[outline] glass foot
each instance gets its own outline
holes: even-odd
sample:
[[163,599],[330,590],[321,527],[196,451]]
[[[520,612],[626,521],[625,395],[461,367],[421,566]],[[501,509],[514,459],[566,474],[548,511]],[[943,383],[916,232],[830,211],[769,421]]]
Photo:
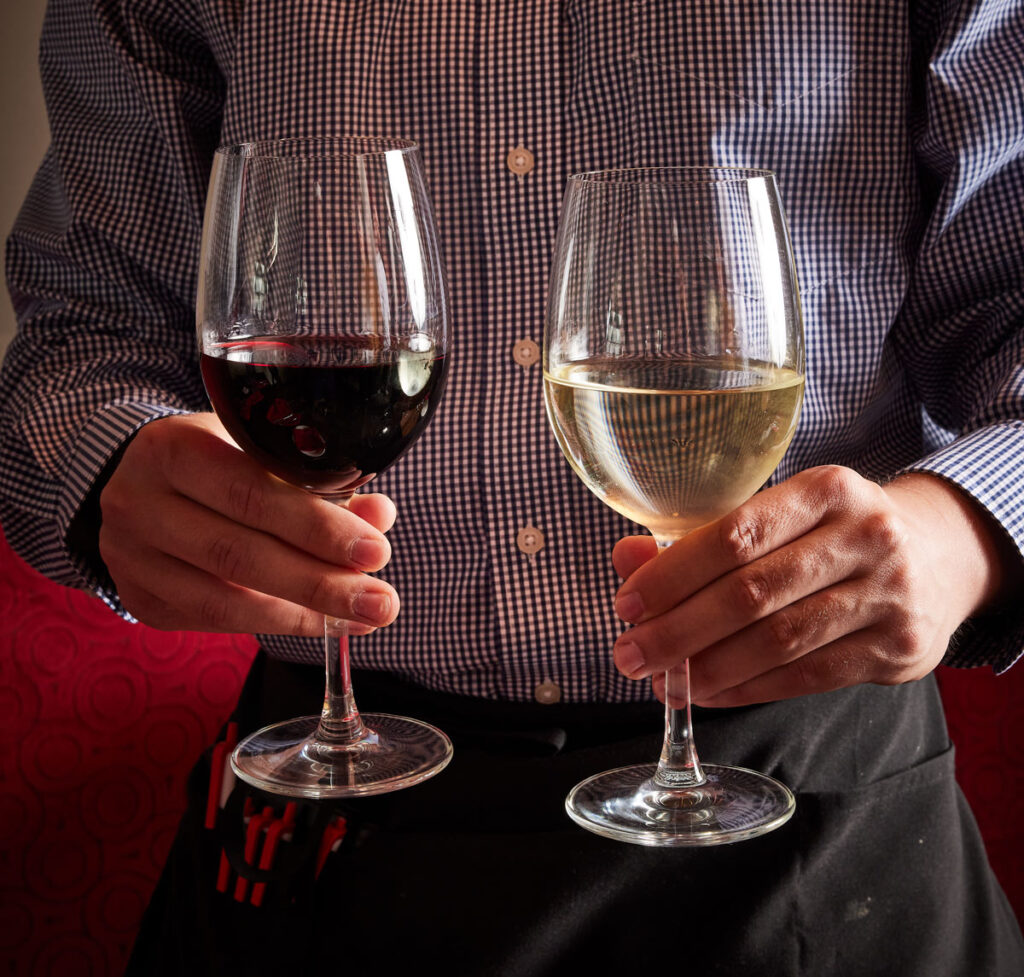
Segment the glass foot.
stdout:
[[433,726],[415,719],[379,713],[368,713],[361,716],[368,735],[353,745],[339,745],[315,739],[320,717],[311,716],[267,726],[244,739],[232,753],[231,764],[235,774],[247,783],[270,793],[315,799],[334,798],[390,792],[414,785],[440,772],[449,763],[453,752],[451,742],[445,734]]
[[612,839],[647,846],[707,846],[738,841],[766,833],[784,824],[795,810],[795,798],[787,787],[770,777],[744,768],[716,765],[702,765],[707,780],[702,785],[683,789],[666,789],[653,782],[656,764],[643,764],[613,769],[588,778],[573,788],[566,800],[566,810],[570,817],[587,830]]

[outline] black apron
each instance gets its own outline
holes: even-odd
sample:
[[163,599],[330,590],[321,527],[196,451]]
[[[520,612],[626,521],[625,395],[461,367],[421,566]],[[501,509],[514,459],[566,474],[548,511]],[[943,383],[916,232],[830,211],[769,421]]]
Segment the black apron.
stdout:
[[[745,709],[695,710],[695,737],[701,759],[762,769],[796,791],[797,812],[785,826],[761,838],[703,849],[650,849],[600,838],[575,826],[564,812],[564,796],[576,782],[605,768],[658,758],[663,718],[662,706],[503,704],[427,692],[367,673],[356,673],[354,683],[361,709],[403,713],[436,723],[454,739],[455,758],[441,775],[405,791],[336,804],[303,803],[272,867],[262,873],[246,866],[242,806],[249,788],[238,787],[211,829],[204,826],[210,783],[210,753],[202,758],[189,779],[189,807],[138,936],[128,975],[259,976],[285,972],[389,975],[414,971],[509,977],[683,971],[697,975],[872,977],[1022,977],[1024,942],[1017,922],[989,867],[978,829],[953,776],[953,756],[934,679],[893,687],[865,686]],[[242,734],[270,722],[316,712],[322,699],[322,670],[269,659],[259,654],[234,713]],[[325,855],[324,841],[342,817],[346,834],[335,852]],[[263,795],[248,810],[284,804]],[[251,897],[254,884],[262,889],[259,906]]]

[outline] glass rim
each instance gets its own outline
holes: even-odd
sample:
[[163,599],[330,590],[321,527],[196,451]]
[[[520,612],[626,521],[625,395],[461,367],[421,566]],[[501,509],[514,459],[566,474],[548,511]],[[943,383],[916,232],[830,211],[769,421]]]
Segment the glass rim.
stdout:
[[651,185],[671,186],[712,185],[749,182],[757,179],[775,181],[775,171],[766,168],[710,165],[689,165],[685,166],[638,166],[586,171],[570,175],[568,179],[570,184],[591,186],[624,187]]
[[242,141],[220,145],[215,151],[215,155],[225,157],[272,159],[324,158],[350,159],[379,156],[394,152],[405,154],[418,151],[420,145],[414,140],[400,136],[327,136],[295,136],[271,139]]

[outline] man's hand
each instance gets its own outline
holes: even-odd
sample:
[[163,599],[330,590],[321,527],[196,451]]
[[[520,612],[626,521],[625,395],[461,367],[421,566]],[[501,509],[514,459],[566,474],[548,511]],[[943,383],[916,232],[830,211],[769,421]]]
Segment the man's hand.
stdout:
[[160,629],[290,634],[311,637],[322,633],[323,614],[353,622],[352,633],[364,633],[392,622],[399,611],[399,598],[391,586],[366,574],[386,565],[391,548],[384,535],[395,519],[394,505],[383,495],[354,496],[348,509],[336,506],[275,478],[233,444],[214,414],[171,416],[145,425],[132,440],[101,494],[100,551],[126,609],[143,622]]
[[922,474],[906,475],[883,488],[842,467],[811,469],[758,494],[730,514],[688,535],[660,554],[649,537],[626,537],[616,545],[612,560],[625,581],[616,598],[616,613],[634,626],[618,639],[613,653],[619,670],[633,678],[652,676],[656,693],[664,698],[664,671],[689,659],[693,702],[709,706],[730,706],[782,699],[867,682],[893,685],[923,677],[941,661],[952,634],[966,618],[991,604],[1020,572],[1019,561],[998,525],[961,491],[938,477]]

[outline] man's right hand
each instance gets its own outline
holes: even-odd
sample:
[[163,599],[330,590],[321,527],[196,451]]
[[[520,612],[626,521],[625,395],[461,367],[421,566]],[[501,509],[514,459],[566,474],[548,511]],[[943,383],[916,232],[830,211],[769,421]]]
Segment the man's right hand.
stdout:
[[234,445],[214,414],[172,415],[145,425],[132,440],[100,496],[102,515],[100,551],[126,610],[147,625],[166,630],[267,633],[313,636],[322,634],[324,614],[350,621],[352,633],[360,634],[391,623],[400,609],[397,593],[386,582],[367,575],[385,566],[392,552],[384,534],[394,522],[395,506],[385,495],[355,495],[346,510],[276,478]]

